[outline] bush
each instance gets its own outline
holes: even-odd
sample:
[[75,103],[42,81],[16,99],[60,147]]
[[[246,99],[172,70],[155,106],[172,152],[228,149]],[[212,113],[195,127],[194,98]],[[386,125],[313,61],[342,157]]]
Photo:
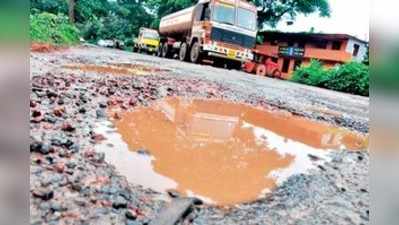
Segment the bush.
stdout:
[[295,71],[291,79],[293,81],[304,84],[315,86],[319,86],[328,76],[328,70],[324,69],[322,65],[319,61],[315,60],[311,60],[310,64],[307,66],[302,66]]
[[341,65],[331,69],[324,69],[321,63],[317,61],[312,60],[309,66],[299,68],[293,73],[292,81],[300,83],[329,89],[358,95],[369,96],[369,69],[367,65],[360,63],[356,62],[352,62]]
[[75,44],[79,42],[79,32],[77,28],[69,22],[68,17],[61,14],[57,15],[45,12],[43,13],[35,14],[30,16],[30,37],[32,42],[47,43],[57,45],[70,45]]
[[368,67],[364,64],[355,62],[348,63],[331,70],[328,79],[323,84],[324,87],[330,89],[338,91],[366,96],[369,96],[369,71]]

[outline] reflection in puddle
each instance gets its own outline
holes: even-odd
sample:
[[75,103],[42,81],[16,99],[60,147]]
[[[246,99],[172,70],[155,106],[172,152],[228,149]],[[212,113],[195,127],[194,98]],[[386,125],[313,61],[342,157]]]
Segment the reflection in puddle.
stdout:
[[[331,127],[287,114],[263,111],[246,105],[213,100],[190,100],[175,98],[172,98],[158,102],[151,107],[141,107],[123,115],[121,120],[115,121],[117,132],[107,135],[108,126],[104,125],[99,126],[97,132],[104,134],[115,147],[108,147],[106,141],[97,147],[106,153],[106,160],[112,164],[132,183],[141,185],[162,192],[171,189],[175,189],[184,194],[197,196],[209,203],[228,205],[255,200],[263,193],[267,192],[283,182],[291,175],[302,173],[315,166],[317,162],[311,162],[309,154],[324,159],[331,149],[347,148],[352,149],[365,149],[365,138],[337,128]],[[147,149],[151,155],[138,153],[138,149]]]

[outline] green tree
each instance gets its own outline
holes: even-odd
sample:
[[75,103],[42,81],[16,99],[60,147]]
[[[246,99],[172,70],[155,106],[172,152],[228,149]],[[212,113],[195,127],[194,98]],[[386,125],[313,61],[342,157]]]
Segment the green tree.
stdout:
[[318,12],[320,16],[325,17],[330,15],[330,8],[328,0],[250,0],[257,6],[261,9],[258,12],[258,21],[261,26],[265,24],[275,26],[284,16],[289,15],[290,19],[294,20],[298,14],[308,14]]
[[158,15],[158,19],[166,15],[177,11],[186,8],[195,4],[199,1],[195,0],[147,0],[146,2],[146,6],[153,9],[152,10]]
[[31,0],[31,2],[30,7],[31,11],[37,10],[39,12],[48,12],[54,14],[60,14],[58,13],[67,14],[68,12],[68,4],[67,0]]
[[86,22],[91,19],[91,17],[95,15],[97,17],[103,17],[107,16],[108,13],[110,8],[109,1],[107,0],[68,0],[71,2],[75,2],[75,18],[77,23],[82,23]]
[[33,15],[30,15],[30,37],[33,42],[50,43],[56,45],[68,45],[75,44],[79,42],[79,31],[74,25],[70,23],[67,16],[62,14],[57,15],[45,12],[41,13],[37,13]]

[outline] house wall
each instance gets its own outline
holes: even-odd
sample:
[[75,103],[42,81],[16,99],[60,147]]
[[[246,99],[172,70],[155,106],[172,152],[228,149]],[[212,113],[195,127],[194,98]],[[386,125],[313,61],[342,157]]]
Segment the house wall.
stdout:
[[[260,53],[266,56],[279,58],[277,62],[283,78],[288,79],[291,77],[295,69],[295,60],[302,60],[301,66],[309,65],[311,59],[316,59],[320,61],[325,68],[331,68],[337,65],[345,63],[352,61],[350,60],[362,61],[367,52],[367,45],[354,39],[335,39],[341,41],[341,46],[339,50],[334,50],[333,45],[334,39],[329,39],[324,41],[325,43],[325,48],[320,48],[316,42],[316,40],[303,40],[297,40],[293,39],[288,42],[287,39],[281,40],[277,40],[278,44],[276,45],[272,45],[270,40],[266,40],[262,45],[258,45],[256,48]],[[303,58],[299,59],[292,58],[279,55],[279,46],[287,46],[289,42],[294,46],[298,47],[300,41],[304,45],[305,53]],[[359,51],[357,57],[353,57],[354,44],[359,44]],[[283,72],[284,60],[289,60],[288,72]],[[323,42],[323,40],[319,41]]]
[[353,61],[362,62],[366,56],[367,52],[367,46],[366,44],[353,39],[350,39],[347,44],[346,48],[346,52],[347,52],[353,55],[354,47],[355,44],[357,44],[360,46],[359,49],[358,55],[355,57],[356,56],[352,56]]

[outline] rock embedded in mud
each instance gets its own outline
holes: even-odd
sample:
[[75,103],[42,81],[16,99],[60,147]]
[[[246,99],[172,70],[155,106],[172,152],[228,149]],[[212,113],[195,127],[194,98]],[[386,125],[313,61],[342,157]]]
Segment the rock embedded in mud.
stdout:
[[46,94],[48,98],[54,98],[58,96],[58,94],[52,91],[47,90]]
[[121,196],[117,196],[114,200],[113,198],[112,204],[112,207],[116,209],[125,208],[127,208],[127,204],[128,204],[127,200]]
[[48,144],[44,144],[41,142],[36,141],[30,144],[30,150],[31,152],[35,152],[38,153],[43,154],[45,155],[50,153],[51,148]]
[[131,210],[127,210],[125,214],[126,218],[129,220],[136,220],[137,218],[137,213],[135,211]]
[[79,113],[84,114],[86,113],[86,109],[84,108],[80,108],[79,111]]
[[103,108],[107,108],[107,104],[102,102],[100,104],[99,102],[99,107],[105,109]]
[[54,197],[54,193],[51,189],[47,188],[45,188],[39,187],[41,188],[36,188],[36,189],[32,191],[33,196],[37,198],[39,198],[45,201],[47,201],[53,198]]
[[65,164],[61,162],[57,163],[54,165],[54,170],[59,173],[63,173],[65,169]]
[[168,195],[173,198],[176,198],[181,197],[181,192],[180,194],[177,190],[169,189],[171,190],[167,190]]
[[96,112],[97,119],[100,119],[108,117],[107,116],[107,115],[104,109],[97,109]]
[[33,108],[34,108],[38,105],[36,101],[30,100],[30,107]]
[[60,212],[67,211],[68,208],[66,206],[59,202],[54,202],[50,204],[50,209],[54,212]]
[[308,154],[308,157],[313,161],[319,161],[321,158],[317,156],[312,154]]
[[49,123],[54,124],[57,122],[57,119],[53,116],[46,114],[44,118],[44,121]]
[[36,118],[42,116],[42,112],[38,110],[33,110],[32,113],[32,117]]
[[138,148],[137,153],[143,155],[149,156],[152,154],[146,149],[139,149]]
[[95,163],[100,163],[104,162],[105,158],[105,153],[99,152],[90,151],[85,153],[85,157],[86,157],[91,161]]
[[73,132],[77,129],[70,124],[70,123],[64,123],[62,126],[62,130],[66,132]]
[[53,114],[58,117],[62,117],[65,112],[64,108],[59,108],[61,107],[57,108],[53,110]]

